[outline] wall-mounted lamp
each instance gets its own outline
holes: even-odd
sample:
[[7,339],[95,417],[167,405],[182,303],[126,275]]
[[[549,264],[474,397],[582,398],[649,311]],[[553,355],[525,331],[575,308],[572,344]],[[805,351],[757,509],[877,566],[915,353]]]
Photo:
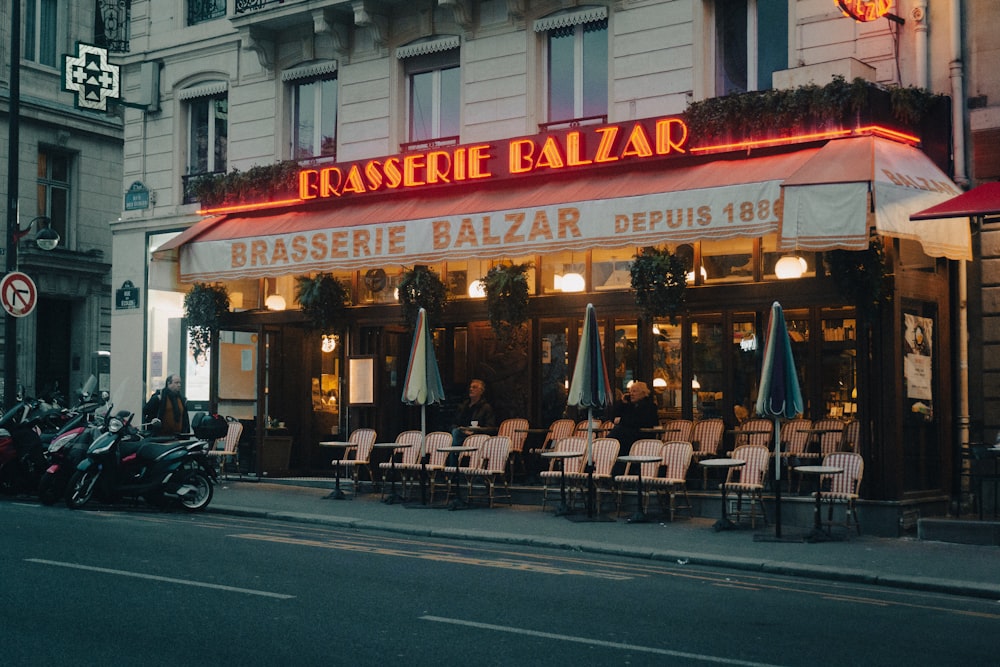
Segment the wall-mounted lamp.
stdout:
[[470,283],[467,290],[469,298],[484,298],[486,295],[485,284],[480,278]]
[[691,386],[693,390],[700,390],[701,388],[700,382],[697,380],[697,376],[695,374],[692,378],[692,381]]
[[286,309],[286,303],[284,298],[278,294],[272,294],[265,299],[265,306],[268,310],[277,311],[282,311]]
[[654,389],[663,389],[667,387],[667,383],[665,379],[661,377],[655,377],[653,380],[653,385]]
[[325,334],[322,336],[321,349],[323,353],[331,353],[336,350],[337,344],[337,339],[336,335],[327,335]]
[[798,279],[805,273],[808,268],[805,258],[795,254],[782,256],[775,265],[775,274],[778,279]]
[[48,251],[53,250],[58,244],[61,239],[60,235],[51,227],[51,219],[46,216],[39,216],[34,218],[23,228],[18,228],[14,233],[14,241],[18,242],[29,233],[34,223],[38,223],[39,228],[34,240],[36,244],[40,249]]
[[561,276],[561,281],[557,275],[556,288],[563,292],[581,292],[585,290],[585,278],[579,273],[575,272],[571,272]]

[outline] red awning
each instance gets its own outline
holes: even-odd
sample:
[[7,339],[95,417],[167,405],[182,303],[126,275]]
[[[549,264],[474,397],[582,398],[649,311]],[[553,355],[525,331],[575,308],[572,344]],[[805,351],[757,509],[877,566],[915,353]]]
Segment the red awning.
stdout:
[[582,250],[598,247],[629,247],[743,237],[754,238],[779,231],[781,183],[818,152],[812,148],[781,155],[717,161],[671,169],[617,173],[593,173],[573,178],[523,180],[480,189],[456,187],[443,192],[330,201],[326,208],[292,209],[230,215],[197,223],[160,249],[180,248],[181,279],[187,282],[258,277],[443,261],[447,259],[518,257],[564,250]]
[[981,185],[941,203],[917,212],[910,216],[910,220],[931,220],[945,218],[963,218],[981,216],[1000,215],[1000,182],[990,182]]

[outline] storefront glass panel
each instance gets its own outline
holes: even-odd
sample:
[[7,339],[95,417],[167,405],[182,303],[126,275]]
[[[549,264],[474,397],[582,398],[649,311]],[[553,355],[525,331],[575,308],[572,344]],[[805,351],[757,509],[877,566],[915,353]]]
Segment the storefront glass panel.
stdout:
[[712,241],[705,241],[701,243],[702,276],[705,283],[716,283],[749,282],[754,280],[754,257],[753,240],[741,238]]
[[821,387],[823,402],[823,416],[840,418],[853,415],[857,401],[856,382],[856,360],[857,350],[856,321],[851,317],[845,317],[842,311],[824,310],[822,314]]
[[596,249],[592,251],[592,275],[594,290],[599,291],[629,289],[631,285],[630,265],[638,249],[631,247],[626,248],[606,249]]
[[652,329],[653,375],[653,390],[657,399],[662,419],[673,419],[682,417],[683,396],[682,387],[682,369],[681,326],[672,324],[664,320],[654,324]]
[[569,363],[569,330],[565,320],[544,320],[540,321],[540,411],[541,423],[546,425],[564,415],[568,393],[570,372]]
[[734,364],[732,397],[733,401],[734,416],[740,421],[754,415],[760,374],[759,363],[762,342],[762,337],[755,324],[755,317],[752,313],[736,314],[732,323],[731,356]]
[[725,338],[722,322],[718,320],[696,319],[691,323],[692,355],[692,381],[691,385],[694,402],[694,415],[696,419],[724,417],[722,409],[723,403],[725,382],[723,366],[723,345]]

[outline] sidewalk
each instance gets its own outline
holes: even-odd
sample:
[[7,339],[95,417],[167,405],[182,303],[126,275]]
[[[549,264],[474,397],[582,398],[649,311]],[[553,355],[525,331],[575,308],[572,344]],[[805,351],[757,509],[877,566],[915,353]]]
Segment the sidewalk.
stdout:
[[[382,503],[377,493],[365,493],[353,500],[324,500],[330,488],[229,480],[218,485],[209,512],[389,532],[420,536],[546,547],[718,567],[939,592],[1000,600],[1000,547],[976,546],[902,538],[894,539],[852,535],[848,540],[815,543],[788,541],[765,541],[774,535],[774,527],[715,532],[710,518],[680,518],[672,523],[661,523],[655,514],[647,524],[630,524],[623,517],[614,521],[578,522],[554,515],[550,508],[522,505],[472,508],[458,511]],[[803,534],[802,527],[784,526],[783,537],[788,538]]]

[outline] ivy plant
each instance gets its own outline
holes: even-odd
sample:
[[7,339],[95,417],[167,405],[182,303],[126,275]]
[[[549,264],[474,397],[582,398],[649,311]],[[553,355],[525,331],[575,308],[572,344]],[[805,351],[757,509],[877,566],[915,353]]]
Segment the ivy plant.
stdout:
[[398,297],[403,309],[403,318],[407,326],[411,328],[415,326],[420,307],[425,309],[430,327],[436,326],[440,321],[443,314],[447,299],[447,288],[437,273],[425,265],[416,265],[412,268],[404,271],[398,287]]
[[323,333],[339,333],[343,331],[350,295],[348,288],[336,277],[328,273],[319,273],[315,277],[301,276],[296,279],[296,301],[308,319],[312,328]]
[[228,293],[224,285],[212,285],[204,283],[196,283],[184,297],[184,309],[186,325],[189,327],[190,349],[194,356],[206,353],[210,348],[213,334],[219,330],[222,317],[229,311],[230,303]]
[[508,347],[516,340],[516,334],[527,319],[529,293],[527,276],[532,263],[516,264],[508,262],[493,266],[482,279],[485,291],[490,324],[497,336],[497,340]]
[[684,304],[687,282],[686,274],[688,270],[683,259],[666,248],[656,248],[648,247],[641,249],[630,266],[631,286],[635,293],[635,302],[647,319],[652,320],[667,316],[673,324]]

